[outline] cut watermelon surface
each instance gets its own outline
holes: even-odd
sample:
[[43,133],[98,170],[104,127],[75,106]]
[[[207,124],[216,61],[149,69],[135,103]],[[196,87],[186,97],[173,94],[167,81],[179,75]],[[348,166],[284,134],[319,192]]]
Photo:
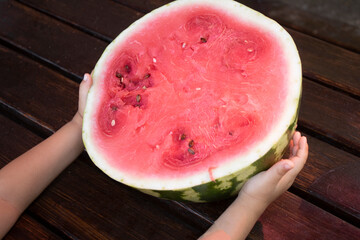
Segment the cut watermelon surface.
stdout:
[[179,200],[200,201],[212,201],[236,194],[247,179],[270,166],[280,159],[295,128],[301,92],[301,63],[295,46],[289,34],[275,22],[240,4],[232,1],[194,1],[184,0],[171,3],[152,12],[137,21],[119,35],[107,48],[95,67],[93,74],[94,83],[89,93],[84,117],[83,138],[88,154],[97,166],[114,179],[155,196]]

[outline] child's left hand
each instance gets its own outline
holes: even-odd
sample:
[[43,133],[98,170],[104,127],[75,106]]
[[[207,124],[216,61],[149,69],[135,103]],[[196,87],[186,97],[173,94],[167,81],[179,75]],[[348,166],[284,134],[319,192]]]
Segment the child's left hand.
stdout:
[[74,118],[74,120],[82,125],[83,116],[85,108],[87,97],[89,90],[92,84],[92,78],[90,74],[86,73],[80,85],[79,89],[79,93],[78,110],[75,115]]

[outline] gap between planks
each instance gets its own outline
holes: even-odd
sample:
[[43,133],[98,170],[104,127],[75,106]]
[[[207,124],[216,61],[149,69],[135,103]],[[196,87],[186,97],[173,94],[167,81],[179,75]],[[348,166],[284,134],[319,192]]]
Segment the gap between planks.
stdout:
[[353,216],[345,211],[342,210],[337,207],[336,204],[332,204],[328,202],[327,201],[300,189],[293,186],[291,186],[288,191],[297,196],[313,204],[319,208],[325,211],[330,213],[339,218],[358,228],[360,228],[360,219],[359,219],[354,216]]

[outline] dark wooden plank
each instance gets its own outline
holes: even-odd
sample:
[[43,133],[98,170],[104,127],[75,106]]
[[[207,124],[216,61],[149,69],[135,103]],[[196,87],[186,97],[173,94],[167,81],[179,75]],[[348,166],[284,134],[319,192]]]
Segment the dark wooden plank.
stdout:
[[318,84],[305,79],[303,83],[303,93],[300,111],[299,124],[319,133],[329,138],[346,145],[357,151],[360,149],[360,101],[341,93]]
[[63,239],[45,227],[28,215],[27,214],[23,214],[13,227],[3,239],[6,240],[15,240],[24,239],[28,240],[51,239],[57,240],[58,239]]
[[302,63],[303,73],[304,76],[318,81],[342,90],[358,97],[360,96],[360,83],[359,79],[360,73],[360,54],[356,53],[350,51],[315,38],[289,29],[287,29],[293,38],[297,46]]
[[[74,83],[56,73],[47,70],[39,64],[29,61],[25,58],[5,48],[0,48],[1,54],[4,60],[1,68],[2,76],[6,76],[1,83],[0,99],[10,104],[17,110],[27,113],[29,117],[48,126],[51,129],[57,129],[65,122],[70,120],[76,109],[77,95],[77,84]],[[344,136],[353,136],[358,137],[355,132],[359,130],[356,124],[352,119],[356,119],[357,113],[353,111],[358,109],[357,101],[350,97],[306,80],[304,87],[304,96],[300,116],[300,123],[312,129],[319,129],[320,133],[327,134],[328,138],[335,137],[340,141],[343,141],[341,133],[345,132]],[[19,75],[17,70],[19,67],[29,73],[26,77]],[[323,107],[331,109],[330,115],[322,111]],[[355,214],[348,208],[344,207],[344,211],[350,214]],[[329,171],[342,165],[331,165],[328,170]],[[47,86],[48,79],[56,79],[56,81],[51,81],[51,87]],[[31,105],[22,99],[32,98]],[[315,156],[322,156],[320,152],[314,152]],[[339,202],[334,202],[335,207]],[[47,99],[53,99],[50,103]],[[341,125],[341,131],[337,130]],[[334,118],[332,114],[339,117]],[[53,111],[50,115],[48,111]],[[47,91],[49,88],[54,90]],[[337,101],[335,104],[331,101]],[[349,138],[348,142],[352,143]]]
[[[319,211],[319,208],[294,195],[290,194],[285,194],[281,197],[270,206],[261,217],[260,221],[265,239],[320,239],[333,240],[342,239],[346,240],[351,239],[357,239],[360,233],[360,229],[348,224],[342,220],[331,215],[327,212],[323,211]],[[286,209],[280,213],[279,209]],[[283,230],[287,228],[287,232]]]
[[360,171],[360,158],[332,146],[308,135],[307,137],[310,148],[308,161],[301,173],[298,176],[293,186],[297,189],[310,194],[319,204],[323,205],[324,203],[341,216],[356,225],[360,227],[360,178],[358,174]]
[[[170,201],[160,200],[137,191],[114,181],[97,169],[84,163],[85,159],[78,159],[58,177],[38,199],[29,207],[28,211],[57,229],[70,238],[75,239],[181,239],[194,239],[199,236],[209,227],[209,223],[200,218],[195,217]],[[2,167],[15,157],[42,140],[27,129],[0,114],[0,163]],[[15,237],[27,233],[25,228],[22,233],[15,229],[10,235]],[[40,228],[38,233],[34,229],[34,234],[38,235],[42,232]]]
[[0,33],[0,38],[7,41],[24,50],[31,52],[45,61],[53,64],[61,69],[65,69],[72,74],[81,76],[86,72],[90,72],[106,46],[107,43],[80,31],[38,12],[13,1],[0,1]]
[[172,2],[172,0],[149,0],[151,1],[145,0],[113,0],[116,2],[132,8],[144,13],[150,12],[151,11],[155,9],[168,3]]
[[263,1],[259,0],[255,1],[240,1],[253,8],[274,19],[283,25],[316,37],[332,43],[360,53],[360,29],[359,25],[360,19],[360,2],[356,0],[338,1],[340,0],[319,0],[315,1],[309,0],[305,0],[289,1],[285,0],[269,1]]
[[[357,79],[360,74],[360,54],[355,53],[290,29],[287,29],[294,39],[299,51],[302,60],[304,73],[305,76],[325,83],[360,97],[360,81]],[[80,14],[76,7],[72,7],[74,3],[70,1],[48,0],[20,0],[25,4],[77,26],[110,39],[114,38],[133,21],[142,16],[142,14],[136,11],[128,9],[125,7],[112,1],[105,1],[99,2],[94,0],[90,1],[81,0],[76,2],[83,10]],[[128,2],[123,0],[125,4],[133,7],[137,4],[144,8],[150,8],[162,5],[168,1],[132,1]],[[250,3],[254,7],[258,4]],[[103,11],[97,11],[100,7]]]
[[[78,84],[62,76],[51,71],[45,70],[43,65],[28,60],[28,58],[18,55],[11,50],[0,46],[0,60],[2,64],[1,71],[4,77],[1,81],[0,100],[16,107],[20,112],[24,112],[30,117],[43,115],[44,118],[36,120],[42,125],[52,129],[57,129],[71,119],[76,112],[77,108],[78,92]],[[21,107],[17,108],[15,102],[22,102]],[[58,107],[62,105],[67,107]],[[41,75],[36,74],[41,72]]]
[[[320,0],[316,1],[308,0],[289,1],[285,0],[269,1],[259,0],[255,1],[251,0],[236,0],[250,7],[279,22],[280,24],[330,42],[360,53],[360,29],[359,24],[360,18],[358,13],[360,12],[360,3],[356,0],[341,1],[335,0]],[[171,2],[171,0],[114,0],[117,2],[145,13],[150,11],[167,3]]]
[[[346,240],[351,239],[357,239],[360,233],[360,229],[352,225],[351,225],[339,218],[335,217],[329,213],[320,209],[314,205],[300,198],[293,194],[287,192],[269,206],[254,227],[249,235],[249,239],[320,239],[333,240],[342,239]],[[232,199],[215,203],[201,204],[189,204],[189,206],[198,211],[206,213],[209,218],[213,220],[217,218],[227,207],[231,203]]]
[[32,0],[26,1],[20,0],[20,2],[37,9],[47,14],[54,16],[75,26],[80,26],[81,28],[89,30],[90,32],[99,34],[108,41],[110,41],[131,24],[144,14],[130,8],[117,4],[110,0],[103,1],[89,0],[82,0],[76,1],[66,0],[62,1],[50,0],[42,1]]

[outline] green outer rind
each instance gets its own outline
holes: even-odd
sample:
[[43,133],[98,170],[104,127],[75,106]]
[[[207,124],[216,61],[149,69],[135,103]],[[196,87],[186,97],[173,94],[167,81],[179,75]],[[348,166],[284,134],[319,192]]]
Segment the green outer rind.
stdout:
[[299,99],[298,108],[288,128],[275,145],[264,155],[249,166],[234,173],[212,181],[188,188],[171,190],[161,190],[137,189],[142,192],[153,196],[172,200],[198,202],[209,202],[221,200],[236,195],[248,179],[260,172],[266,170],[282,158],[286,150],[296,128],[299,110],[300,98]]

